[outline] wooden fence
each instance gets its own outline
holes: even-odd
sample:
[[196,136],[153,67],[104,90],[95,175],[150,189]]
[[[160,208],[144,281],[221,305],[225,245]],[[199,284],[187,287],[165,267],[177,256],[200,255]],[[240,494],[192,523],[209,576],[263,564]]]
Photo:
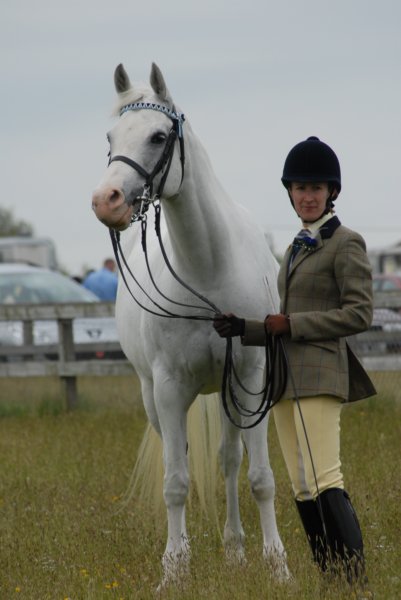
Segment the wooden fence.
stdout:
[[[23,321],[23,346],[0,346],[0,377],[57,376],[64,382],[66,397],[67,409],[72,410],[77,405],[77,377],[84,375],[101,376],[134,374],[133,366],[124,358],[79,360],[76,355],[100,352],[110,353],[121,350],[119,342],[94,342],[82,344],[75,344],[73,338],[73,322],[75,318],[107,317],[114,316],[114,303],[78,303],[43,305],[0,305],[0,321]],[[383,323],[392,325],[388,331],[376,328],[348,339],[368,370],[401,370],[401,292],[386,293],[375,295],[374,304],[376,308],[385,308],[393,311]],[[58,324],[59,339],[57,345],[33,345],[33,323],[38,320],[55,320]],[[56,360],[45,359],[48,354],[56,355]],[[395,323],[390,322],[393,314]]]
[[[98,302],[100,303],[81,303],[41,305],[34,304],[20,305],[0,305],[0,321],[23,321],[23,346],[8,345],[0,345],[0,377],[17,377],[56,376],[60,377],[64,384],[66,396],[67,409],[71,410],[77,406],[77,377],[84,375],[101,376],[134,374],[133,366],[124,358],[118,342],[96,342],[75,344],[73,338],[73,320],[77,318],[114,317],[114,303]],[[58,345],[33,345],[33,323],[39,320],[56,320],[58,325]],[[121,353],[122,358],[104,359],[77,360],[77,354],[93,354],[94,358],[99,351],[106,354],[113,353]],[[49,360],[45,358],[50,355],[55,355],[58,360]]]
[[374,309],[388,309],[383,311],[378,311],[374,319],[372,328],[363,333],[348,338],[350,344],[354,349],[361,360],[365,368],[369,371],[401,371],[401,290],[375,293],[374,298]]

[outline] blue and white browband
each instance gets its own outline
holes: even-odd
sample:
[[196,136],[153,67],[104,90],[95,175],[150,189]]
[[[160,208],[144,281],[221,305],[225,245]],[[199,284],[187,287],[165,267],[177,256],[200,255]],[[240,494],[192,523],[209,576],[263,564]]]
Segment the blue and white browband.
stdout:
[[163,113],[167,115],[172,120],[177,122],[178,126],[178,136],[182,137],[183,132],[182,127],[185,120],[185,117],[183,113],[178,113],[172,110],[165,106],[156,103],[144,102],[138,102],[124,105],[120,111],[120,116],[124,114],[125,112],[133,110],[139,110],[146,109],[155,110]]

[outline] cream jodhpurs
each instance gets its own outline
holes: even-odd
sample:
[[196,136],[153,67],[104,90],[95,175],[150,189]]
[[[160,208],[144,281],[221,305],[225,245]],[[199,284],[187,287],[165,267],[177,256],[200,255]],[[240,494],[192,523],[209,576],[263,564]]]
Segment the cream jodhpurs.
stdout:
[[[299,405],[294,399],[281,399],[273,408],[275,424],[280,444],[292,485],[296,501],[314,499],[327,488],[339,488],[344,489],[340,458],[340,415],[342,403],[341,399],[327,395],[299,399]],[[308,446],[308,441],[313,461],[313,467]],[[305,436],[304,425],[306,430]]]

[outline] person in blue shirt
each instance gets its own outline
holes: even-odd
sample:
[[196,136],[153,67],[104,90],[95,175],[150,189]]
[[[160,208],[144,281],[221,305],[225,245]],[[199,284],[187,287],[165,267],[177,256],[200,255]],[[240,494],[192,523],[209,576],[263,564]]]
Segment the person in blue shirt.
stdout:
[[82,284],[83,286],[91,291],[103,301],[114,301],[116,297],[118,279],[116,271],[116,264],[113,258],[108,258],[104,260],[102,268],[96,271],[92,271],[87,275]]

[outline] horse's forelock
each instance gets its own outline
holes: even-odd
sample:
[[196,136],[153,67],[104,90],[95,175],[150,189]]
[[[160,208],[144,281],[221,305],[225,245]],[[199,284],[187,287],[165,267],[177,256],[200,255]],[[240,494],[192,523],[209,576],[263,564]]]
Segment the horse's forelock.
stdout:
[[144,84],[140,84],[135,86],[135,88],[131,87],[131,88],[124,92],[119,93],[116,103],[113,110],[113,116],[118,116],[122,107],[128,104],[141,101],[149,93],[150,89],[148,85]]

